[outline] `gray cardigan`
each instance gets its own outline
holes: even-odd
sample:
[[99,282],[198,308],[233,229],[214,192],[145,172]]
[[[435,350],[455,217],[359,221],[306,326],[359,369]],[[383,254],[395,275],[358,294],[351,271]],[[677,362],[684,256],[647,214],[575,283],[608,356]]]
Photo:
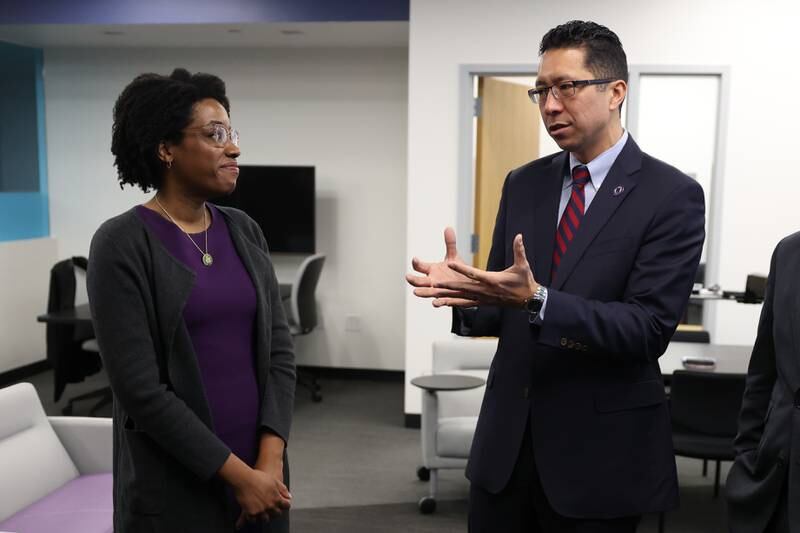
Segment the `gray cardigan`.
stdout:
[[[92,239],[87,277],[90,305],[100,351],[114,394],[114,521],[116,533],[163,531],[219,532],[232,531],[234,525],[224,512],[224,485],[215,475],[231,452],[215,433],[196,358],[182,313],[194,282],[194,274],[170,254],[133,209],[103,223]],[[294,400],[295,372],[293,345],[280,298],[279,288],[264,236],[255,222],[239,210],[220,207],[237,251],[256,288],[257,302],[255,349],[257,378],[261,397],[260,425],[288,441]]]

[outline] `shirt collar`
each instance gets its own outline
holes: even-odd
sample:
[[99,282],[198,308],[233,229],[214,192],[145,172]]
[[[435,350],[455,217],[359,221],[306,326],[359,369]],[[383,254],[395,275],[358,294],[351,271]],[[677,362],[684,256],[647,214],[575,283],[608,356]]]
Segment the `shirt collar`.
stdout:
[[[627,131],[623,129],[623,134],[615,144],[599,155],[587,164],[590,175],[590,180],[595,190],[599,189],[608,173],[627,142],[629,135]],[[569,153],[570,173],[564,177],[563,188],[565,189],[572,186],[572,180],[571,173],[574,168],[584,164],[576,159],[574,155]]]

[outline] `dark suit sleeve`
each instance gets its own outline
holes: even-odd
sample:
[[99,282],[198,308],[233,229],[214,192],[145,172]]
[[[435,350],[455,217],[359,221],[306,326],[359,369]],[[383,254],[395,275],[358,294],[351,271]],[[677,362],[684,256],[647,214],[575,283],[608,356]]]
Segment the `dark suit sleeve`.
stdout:
[[148,280],[135,265],[145,259],[136,256],[134,252],[118,245],[100,229],[95,235],[91,243],[90,263],[87,273],[87,286],[95,331],[105,368],[115,395],[115,399],[133,420],[137,430],[145,433],[176,460],[202,479],[209,479],[217,472],[230,454],[230,450],[196,414],[161,381],[155,344],[147,318],[148,314],[142,294],[150,288]]
[[758,326],[757,335],[749,365],[744,394],[738,424],[738,433],[734,442],[734,446],[738,454],[757,447],[761,439],[771,394],[777,377],[775,349],[773,333],[773,313],[774,291],[779,243],[772,257],[765,298]]
[[[496,306],[481,306],[466,309],[453,307],[452,333],[462,336],[499,336],[502,310]],[[506,196],[508,187],[510,173],[506,177],[502,192],[492,239],[492,243],[486,269],[490,271],[501,271],[508,267],[505,250],[505,235],[507,204]]]
[[[271,268],[267,280],[272,318],[269,373],[261,410],[261,425],[263,429],[276,434],[288,443],[291,426],[296,384],[296,371],[293,341],[289,329],[280,293],[279,283],[273,268]],[[263,250],[269,254],[266,241],[260,228],[256,228]]]
[[557,290],[549,290],[545,316],[540,327],[539,342],[555,347],[563,347],[566,339],[581,343],[588,352],[598,352],[616,359],[653,361],[663,354],[687,305],[700,257],[705,234],[704,227],[704,201],[702,188],[694,181],[687,181],[665,198],[658,208],[640,244],[631,270],[627,275],[626,289],[621,301],[604,302],[585,298]]

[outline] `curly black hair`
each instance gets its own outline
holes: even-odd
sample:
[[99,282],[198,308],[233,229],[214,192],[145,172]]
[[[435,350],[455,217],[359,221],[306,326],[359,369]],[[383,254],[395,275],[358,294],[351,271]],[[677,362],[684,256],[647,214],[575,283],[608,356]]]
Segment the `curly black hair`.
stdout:
[[138,75],[122,92],[114,105],[111,151],[114,156],[121,189],[127,184],[140,187],[145,192],[160,188],[163,178],[164,165],[158,156],[159,145],[163,142],[181,142],[183,130],[189,125],[192,117],[193,106],[200,100],[211,98],[218,101],[230,115],[230,105],[227,97],[225,84],[219,77],[204,73],[190,74],[186,69],[176,68],[170,76],[149,73]]
[[540,56],[550,49],[579,48],[585,49],[585,66],[598,78],[611,78],[628,82],[628,72],[627,59],[621,43],[617,35],[607,27],[593,22],[574,20],[550,29],[541,40],[539,51]]

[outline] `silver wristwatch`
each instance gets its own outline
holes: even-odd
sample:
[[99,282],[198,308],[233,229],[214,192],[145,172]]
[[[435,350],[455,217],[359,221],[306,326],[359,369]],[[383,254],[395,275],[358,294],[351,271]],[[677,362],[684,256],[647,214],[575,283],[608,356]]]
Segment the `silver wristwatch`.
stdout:
[[529,321],[533,321],[538,315],[547,297],[547,288],[541,285],[539,285],[533,295],[525,300],[523,304],[523,308],[529,315]]

